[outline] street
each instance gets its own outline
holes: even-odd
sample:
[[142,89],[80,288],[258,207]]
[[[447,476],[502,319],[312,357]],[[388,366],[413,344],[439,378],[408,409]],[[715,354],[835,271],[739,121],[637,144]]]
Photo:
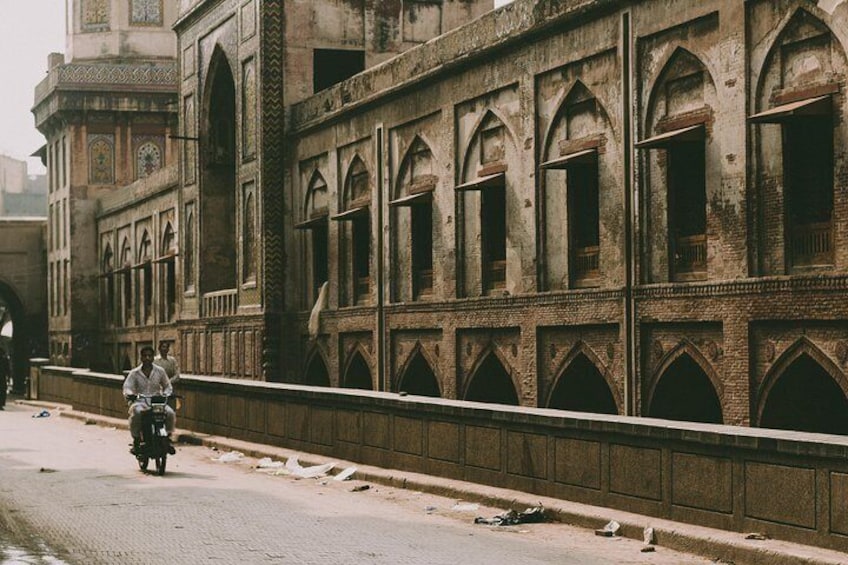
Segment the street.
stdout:
[[[469,510],[454,510],[457,500],[371,484],[367,490],[352,491],[367,484],[356,480],[301,479],[259,471],[253,458],[229,463],[214,461],[223,454],[201,446],[180,445],[164,477],[141,473],[127,450],[128,432],[63,418],[53,409],[49,417],[33,418],[42,409],[11,403],[0,415],[0,514],[0,552],[3,556],[3,543],[36,543],[33,534],[65,563],[195,563],[214,561],[225,563],[382,564],[431,564],[454,563],[481,564],[702,564],[710,561],[659,548],[653,553],[641,553],[642,544],[629,539],[596,537],[593,532],[559,524],[528,524],[500,527],[472,524],[475,516],[492,517],[505,509],[481,507]],[[44,563],[56,561],[13,561],[7,551],[3,562]]]

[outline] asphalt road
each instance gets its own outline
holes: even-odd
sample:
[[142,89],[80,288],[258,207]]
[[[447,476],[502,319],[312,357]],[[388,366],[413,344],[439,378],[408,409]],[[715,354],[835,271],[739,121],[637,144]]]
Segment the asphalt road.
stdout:
[[[41,409],[13,404],[0,414],[0,524],[8,543],[30,547],[43,541],[55,557],[70,564],[237,563],[352,564],[470,564],[493,565],[580,564],[705,564],[711,561],[659,548],[653,553],[641,553],[642,544],[633,540],[600,538],[587,531],[560,524],[529,524],[499,528],[472,524],[475,516],[493,517],[504,509],[480,507],[466,512],[452,509],[457,501],[428,494],[375,485],[362,492],[351,491],[365,482],[301,479],[259,471],[251,459],[226,464],[214,460],[222,454],[202,446],[179,446],[177,455],[170,458],[165,477],[142,473],[127,452],[128,432],[100,427],[61,417],[32,418]],[[4,563],[14,562],[7,551]],[[29,563],[51,562],[32,559]]]

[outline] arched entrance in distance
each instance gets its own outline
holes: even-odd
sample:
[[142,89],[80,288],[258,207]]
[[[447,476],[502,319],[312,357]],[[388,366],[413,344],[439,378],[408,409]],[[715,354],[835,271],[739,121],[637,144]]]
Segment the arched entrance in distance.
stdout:
[[465,400],[472,401],[504,404],[518,406],[519,402],[514,384],[509,374],[494,352],[489,352],[473,373],[465,395]]
[[713,384],[701,366],[687,353],[681,353],[666,369],[660,377],[652,395],[648,416],[672,420],[719,424],[723,423],[721,404]]
[[398,391],[414,395],[433,397],[441,397],[440,389],[438,381],[430,365],[419,350],[415,353],[409,362],[399,382]]
[[328,371],[321,355],[316,351],[312,356],[307,365],[305,376],[305,384],[311,386],[316,386],[329,387],[330,384]]
[[349,363],[342,382],[344,388],[358,389],[363,390],[373,390],[373,382],[370,369],[360,351],[357,351]]
[[[28,319],[22,302],[12,287],[0,280],[0,309],[4,312],[0,317],[0,324],[11,322],[11,335],[3,339],[1,346],[5,349],[9,346],[6,352],[10,356],[13,381],[13,387],[16,392],[23,392],[25,383],[29,370],[29,359],[35,347],[30,345],[31,339],[38,335],[38,329],[28,327],[36,321]],[[6,332],[10,331],[8,326]]]
[[848,401],[844,390],[825,368],[809,355],[805,353],[800,355],[781,373],[766,394],[760,418],[760,427],[810,432],[848,435]]
[[606,381],[594,363],[585,354],[579,353],[561,374],[549,398],[548,407],[558,409],[592,413],[611,414],[618,414],[617,404]]

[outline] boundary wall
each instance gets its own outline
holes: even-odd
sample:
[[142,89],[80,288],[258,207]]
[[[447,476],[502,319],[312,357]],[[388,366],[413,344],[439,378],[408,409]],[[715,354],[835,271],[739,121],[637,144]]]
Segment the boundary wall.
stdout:
[[[400,469],[527,492],[725,530],[763,532],[775,538],[848,552],[848,438],[828,435],[514,407],[382,393],[184,375],[178,386],[184,402],[178,417],[178,428],[271,445],[383,467]],[[32,398],[70,404],[75,410],[115,417],[126,417],[126,406],[121,394],[122,377],[63,367],[41,366],[33,359]]]

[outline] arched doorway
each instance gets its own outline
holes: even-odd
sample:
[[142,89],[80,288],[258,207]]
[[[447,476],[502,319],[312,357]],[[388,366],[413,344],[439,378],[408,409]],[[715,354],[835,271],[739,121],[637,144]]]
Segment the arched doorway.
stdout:
[[30,336],[38,335],[38,329],[27,327],[37,320],[26,318],[23,305],[19,297],[10,286],[0,281],[0,345],[9,357],[13,382],[13,391],[20,393],[24,392],[26,377],[29,371],[29,358],[36,353],[37,348],[34,342],[30,343]]
[[472,401],[504,404],[517,406],[519,403],[517,394],[511,377],[495,354],[490,352],[474,373],[471,379],[465,395],[465,400]]
[[700,365],[687,354],[683,354],[670,365],[660,378],[653,395],[648,416],[672,420],[719,424],[723,423],[721,404],[712,383]]
[[399,382],[398,391],[414,395],[433,397],[441,397],[438,381],[432,369],[427,361],[419,351],[414,354]]
[[315,353],[309,361],[305,374],[305,384],[312,386],[330,387],[330,384],[328,372],[325,364],[320,354]]
[[200,283],[204,293],[235,288],[237,284],[236,252],[238,248],[236,233],[236,106],[235,83],[232,71],[226,57],[220,49],[213,53],[204,99],[203,130],[201,137],[202,162],[201,167],[201,272]]
[[373,383],[370,369],[368,365],[360,352],[356,352],[353,358],[349,364],[345,373],[343,381],[343,387],[346,388],[366,390],[373,390]]
[[548,407],[552,408],[582,412],[609,414],[618,414],[618,409],[615,400],[607,383],[595,365],[588,359],[586,355],[581,353],[573,360],[559,378],[549,400]]
[[812,432],[848,435],[848,399],[839,385],[823,367],[806,353],[798,357],[779,377],[768,393],[760,420],[760,427]]

